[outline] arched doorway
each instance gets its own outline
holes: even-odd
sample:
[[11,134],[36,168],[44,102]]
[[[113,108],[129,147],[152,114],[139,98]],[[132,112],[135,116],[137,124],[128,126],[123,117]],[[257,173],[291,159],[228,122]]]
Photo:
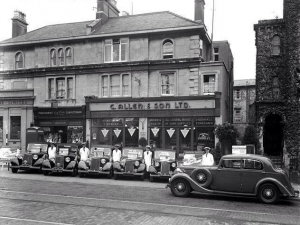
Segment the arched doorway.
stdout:
[[263,141],[264,153],[268,156],[282,156],[283,154],[283,135],[282,122],[281,124],[282,119],[280,115],[274,114],[272,114],[267,116],[265,120],[264,131]]

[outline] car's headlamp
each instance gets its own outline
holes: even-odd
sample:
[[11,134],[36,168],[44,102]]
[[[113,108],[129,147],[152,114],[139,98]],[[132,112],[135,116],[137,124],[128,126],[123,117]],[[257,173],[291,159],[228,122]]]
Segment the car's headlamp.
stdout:
[[70,162],[70,157],[66,157],[65,160],[67,163]]
[[139,161],[135,161],[134,164],[135,166],[139,166],[140,162],[139,164]]
[[104,164],[106,163],[106,160],[105,159],[101,159],[101,163]]
[[158,167],[159,166],[159,162],[155,162],[155,167]]
[[33,155],[33,159],[35,160],[38,159],[38,155]]
[[174,169],[176,167],[176,163],[172,163],[171,165]]

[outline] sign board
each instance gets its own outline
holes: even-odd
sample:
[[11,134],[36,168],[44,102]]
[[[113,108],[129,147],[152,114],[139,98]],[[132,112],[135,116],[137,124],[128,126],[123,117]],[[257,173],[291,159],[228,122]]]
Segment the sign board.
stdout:
[[247,154],[247,149],[246,145],[240,145],[242,146],[235,145],[237,146],[232,146],[232,154]]

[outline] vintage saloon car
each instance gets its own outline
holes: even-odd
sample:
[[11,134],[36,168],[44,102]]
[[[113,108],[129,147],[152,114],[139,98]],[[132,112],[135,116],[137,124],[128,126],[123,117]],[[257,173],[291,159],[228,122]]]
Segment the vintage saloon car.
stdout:
[[149,167],[150,177],[150,182],[153,182],[154,178],[170,178],[171,176],[174,172],[177,166],[176,155],[176,151],[167,149],[156,149],[154,152],[154,156],[152,161],[152,165]]
[[13,173],[17,173],[18,170],[38,170],[40,173],[42,168],[42,164],[44,160],[44,155],[47,153],[48,143],[29,143],[27,147],[26,152],[22,155],[15,157],[10,160],[10,167]]
[[299,196],[299,192],[294,190],[285,171],[279,168],[276,168],[273,163],[269,158],[259,155],[246,154],[244,155],[229,155],[223,156],[217,166],[200,166],[199,164],[195,164],[184,166],[177,168],[174,175],[169,180],[167,187],[170,187],[172,193],[176,196],[183,197],[188,195],[192,191],[209,194],[220,194],[231,195],[250,196],[257,197],[262,203],[274,203],[278,200],[280,196],[291,197]]
[[44,175],[48,175],[50,172],[55,173],[69,173],[73,176],[76,176],[77,172],[78,172],[79,150],[82,146],[79,144],[74,144],[58,143],[56,146],[56,156],[53,164],[48,158],[43,161],[42,168],[42,170]]
[[130,147],[124,147],[122,151],[122,156],[120,162],[114,162],[113,165],[114,174],[114,178],[117,179],[121,176],[129,176],[133,177],[136,176],[140,176],[141,180],[144,180],[145,172],[146,167],[144,162],[143,155],[144,150],[142,148]]
[[80,177],[84,177],[84,176],[89,174],[98,175],[105,175],[109,178],[111,178],[113,174],[112,159],[111,155],[112,153],[112,149],[114,149],[114,147],[109,145],[100,145],[98,146],[92,146],[91,150],[89,158],[90,158],[90,163],[87,163],[83,161],[80,161],[78,165],[78,172]]

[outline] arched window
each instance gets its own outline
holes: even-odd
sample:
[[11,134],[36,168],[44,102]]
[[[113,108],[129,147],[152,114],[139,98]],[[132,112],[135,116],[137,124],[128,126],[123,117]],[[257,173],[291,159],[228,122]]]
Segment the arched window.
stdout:
[[64,52],[63,48],[60,48],[58,51],[58,64],[59,66],[63,66],[64,64]]
[[272,85],[272,91],[273,99],[278,99],[279,97],[280,90],[279,89],[279,80],[277,76],[275,76],[274,78],[273,76]]
[[65,57],[66,55],[66,65],[72,65],[72,50],[69,46],[67,49],[66,47]]
[[54,49],[53,48],[50,52],[50,65],[52,66],[56,66],[57,65],[56,58],[56,50]]
[[273,36],[272,41],[272,55],[280,55],[280,37],[278,35],[274,35],[276,36]]
[[165,40],[163,43],[163,59],[166,59],[173,58],[174,50],[174,46],[172,41],[168,39],[169,40]]
[[24,59],[23,54],[22,52],[18,52],[15,56],[15,69],[23,69],[24,67]]

